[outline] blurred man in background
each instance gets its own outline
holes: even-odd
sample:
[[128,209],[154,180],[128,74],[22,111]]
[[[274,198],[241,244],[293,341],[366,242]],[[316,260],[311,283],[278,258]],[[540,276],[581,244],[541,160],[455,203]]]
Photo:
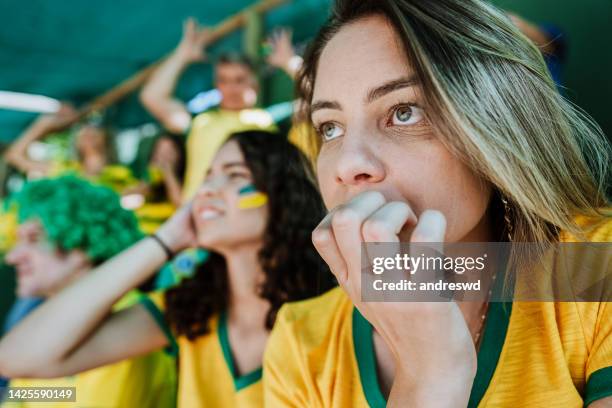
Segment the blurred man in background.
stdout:
[[229,135],[235,132],[252,129],[274,129],[273,120],[266,111],[254,108],[259,88],[254,65],[245,56],[238,54],[226,54],[219,57],[214,65],[214,85],[221,95],[220,108],[205,112],[193,118],[183,101],[176,99],[173,95],[177,82],[183,71],[191,64],[204,61],[206,56],[205,49],[210,34],[207,30],[199,27],[194,20],[190,19],[184,25],[183,36],[177,47],[153,74],[141,92],[141,101],[149,111],[168,131],[178,134],[187,134],[186,146],[187,154],[186,166],[182,196],[185,201],[192,198],[202,182],[213,156]]
[[[43,179],[28,183],[14,199],[19,221],[16,245],[6,254],[5,261],[15,267],[17,275],[17,301],[6,322],[6,332],[42,303],[53,297],[58,292],[86,275],[92,267],[110,258],[142,237],[134,215],[120,206],[119,196],[110,189],[92,184],[75,176],[66,176],[54,179]],[[10,384],[14,387],[75,387],[79,406],[114,407],[173,407],[175,402],[176,377],[174,357],[163,352],[156,352],[138,358],[127,360],[65,378],[49,379],[13,379]],[[115,306],[117,310],[139,301],[140,295],[136,290],[125,295]],[[7,403],[1,407],[31,408],[39,405],[27,403]],[[57,319],[69,319],[70,315],[61,315]]]

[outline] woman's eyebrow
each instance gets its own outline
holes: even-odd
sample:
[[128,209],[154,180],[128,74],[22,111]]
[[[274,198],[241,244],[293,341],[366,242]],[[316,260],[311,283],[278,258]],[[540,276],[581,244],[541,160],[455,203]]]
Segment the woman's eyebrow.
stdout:
[[229,162],[224,164],[223,164],[222,168],[225,169],[231,168],[234,167],[247,167],[245,162]]
[[393,80],[387,82],[370,90],[367,94],[365,99],[365,103],[368,104],[394,91],[408,87],[416,86],[418,82],[416,76],[410,76],[408,77],[404,77]]
[[310,109],[311,113],[313,113],[318,110],[327,109],[342,110],[341,106],[338,102],[334,101],[317,101],[313,103],[312,104]]
[[[226,170],[233,167],[244,167],[242,168],[249,167],[243,162],[229,162],[222,165],[222,170]],[[213,172],[212,168],[209,168],[204,176],[207,177],[211,176]]]
[[[418,79],[414,76],[409,76],[396,79],[383,83],[383,84],[372,89],[367,94],[365,100],[366,105],[373,102],[373,101],[386,95],[387,94],[395,91],[401,89],[414,86],[418,84]],[[318,110],[327,109],[342,110],[341,104],[335,101],[320,100],[312,103],[310,110],[311,114]]]

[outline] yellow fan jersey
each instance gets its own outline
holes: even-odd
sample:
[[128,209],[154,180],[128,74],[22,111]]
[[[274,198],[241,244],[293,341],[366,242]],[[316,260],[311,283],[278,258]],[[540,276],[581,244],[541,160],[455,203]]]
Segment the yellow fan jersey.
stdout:
[[[612,395],[612,303],[580,302],[516,302],[512,303],[490,303],[484,334],[478,354],[478,366],[470,397],[469,407],[528,407],[539,408],[562,407],[583,407],[594,401]],[[383,407],[387,404],[378,382],[371,324],[357,311],[342,288],[336,288],[317,298],[288,304],[281,307],[264,356],[264,396],[267,407]],[[589,231],[588,240],[596,242],[612,242],[612,222],[607,222]],[[562,234],[562,241],[571,241],[569,236]]]
[[176,406],[176,384],[175,361],[160,351],[146,356],[128,360],[84,372],[74,376],[55,379],[22,379],[10,381],[10,387],[75,387],[76,402],[5,402],[1,407],[12,408],[73,408],[77,407],[116,408],[140,407],[147,408],[172,408]]
[[151,313],[167,336],[170,342],[178,346],[179,354],[179,375],[178,408],[207,407],[263,407],[263,390],[261,380],[262,372],[261,368],[241,376],[237,375],[230,347],[225,313],[213,317],[210,323],[211,331],[204,335],[192,341],[183,336],[179,336],[175,339],[163,316],[164,304],[164,292],[158,292],[144,298],[141,302]]
[[57,162],[53,163],[49,176],[54,177],[62,176],[67,174],[71,174],[89,181],[109,188],[120,194],[124,189],[135,186],[139,183],[138,182],[131,170],[126,166],[118,164],[109,164],[105,166],[97,176],[90,176],[85,173],[83,167],[78,161],[67,161],[65,162]]
[[193,197],[204,180],[207,171],[217,151],[232,133],[255,129],[274,130],[275,126],[271,117],[266,111],[259,109],[245,109],[240,111],[214,110],[200,114],[194,118],[186,142],[187,155],[185,176],[183,188],[183,199],[187,200]]
[[148,202],[133,211],[138,219],[138,224],[141,231],[146,234],[154,234],[160,226],[169,218],[173,215],[177,208],[172,203],[168,202],[152,203]]
[[[133,407],[152,408],[172,408],[176,406],[176,395],[177,385],[175,356],[162,351],[158,351],[143,356],[94,369],[73,376],[54,379],[16,379],[10,381],[10,387],[75,387],[76,402],[5,402],[1,408],[87,408],[91,407],[102,408],[129,408]],[[135,291],[125,296],[113,309],[119,310],[132,304],[140,298]]]

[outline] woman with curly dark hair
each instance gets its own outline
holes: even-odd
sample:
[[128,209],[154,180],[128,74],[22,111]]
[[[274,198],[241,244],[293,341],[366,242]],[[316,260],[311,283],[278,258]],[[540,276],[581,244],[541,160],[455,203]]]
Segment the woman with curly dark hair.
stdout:
[[[4,375],[47,377],[64,376],[165,347],[175,353],[180,345],[178,406],[262,406],[261,368],[263,352],[278,310],[284,302],[308,298],[328,290],[334,283],[311,243],[311,233],[325,210],[311,172],[303,155],[283,137],[260,131],[249,131],[232,135],[218,152],[197,195],[191,203],[180,210],[154,234],[99,267],[88,276],[60,293],[29,317],[0,342],[0,373]],[[145,297],[138,305],[119,313],[109,313],[112,304],[126,292],[148,278],[178,250],[197,245],[211,251],[210,259],[193,276],[172,289]]]

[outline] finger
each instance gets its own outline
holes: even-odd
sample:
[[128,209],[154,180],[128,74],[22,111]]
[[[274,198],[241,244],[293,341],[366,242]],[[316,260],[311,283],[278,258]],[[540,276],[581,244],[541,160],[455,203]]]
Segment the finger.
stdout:
[[440,243],[444,241],[446,230],[446,219],[440,211],[434,210],[425,210],[420,216],[417,224],[411,236],[411,242],[421,242]]
[[406,203],[397,201],[388,203],[384,205],[373,213],[362,225],[362,237],[364,242],[399,242],[398,233],[407,225],[414,226],[417,222],[417,218],[410,206]]
[[[412,234],[410,242],[418,244],[416,245],[411,245],[411,252],[415,251],[419,252],[419,248],[424,249],[428,252],[434,251],[431,253],[440,255],[444,253],[443,245],[446,231],[446,220],[444,216],[440,211],[434,210],[424,210],[420,216],[417,225]],[[427,245],[418,245],[419,243],[424,243]]]
[[[426,210],[421,213],[416,227],[413,232],[410,240],[411,244],[409,250],[411,256],[415,258],[420,255],[430,257],[439,257],[444,255],[444,241],[446,229],[446,220],[444,216],[441,212],[434,210]],[[424,274],[417,274],[417,281],[431,279],[433,278]],[[430,271],[435,273],[437,277],[442,277],[442,271]],[[446,298],[446,295],[442,294],[440,295]]]
[[194,21],[192,17],[190,17],[186,19],[183,24],[183,34],[185,37],[190,36],[194,28]]
[[355,284],[350,284],[354,289],[358,290],[361,270],[361,250],[362,236],[361,232],[362,224],[370,215],[384,205],[386,201],[384,197],[380,192],[374,191],[370,191],[359,194],[346,204],[333,212],[333,216],[331,222],[334,236],[342,257],[345,261],[348,273],[347,280],[355,280]]
[[345,286],[347,279],[347,270],[345,262],[341,256],[331,226],[331,220],[334,212],[330,212],[312,232],[312,242],[319,254],[329,267],[331,271],[335,276],[341,286]]
[[[408,224],[412,226],[416,224],[416,216],[410,206],[404,202],[395,201],[387,203],[377,210],[364,221],[361,231],[363,242],[368,244],[362,246],[361,283],[362,288],[371,288],[374,282],[380,278],[378,273],[374,273],[375,258],[385,258],[394,257],[401,252],[401,246],[398,234],[403,227]],[[386,278],[390,279],[389,274],[398,279],[405,279],[402,271],[392,270],[386,270]],[[393,300],[392,293],[383,292],[384,300]],[[383,300],[379,296],[375,300]],[[387,295],[392,296],[387,299]]]

